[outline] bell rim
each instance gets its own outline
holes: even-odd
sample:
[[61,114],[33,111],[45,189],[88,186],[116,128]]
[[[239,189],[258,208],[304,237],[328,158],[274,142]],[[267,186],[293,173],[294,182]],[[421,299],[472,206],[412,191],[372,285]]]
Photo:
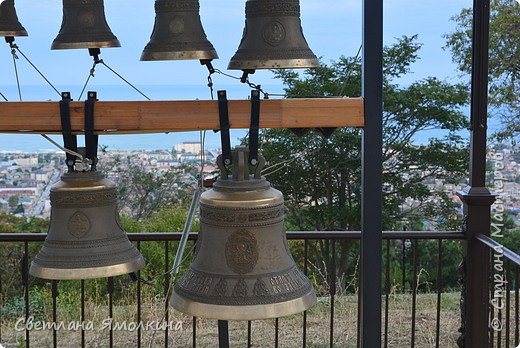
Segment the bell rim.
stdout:
[[75,280],[114,277],[116,276],[135,272],[144,268],[146,264],[141,254],[137,259],[126,262],[122,264],[85,268],[81,268],[61,269],[49,267],[44,267],[39,265],[33,260],[29,270],[29,274],[37,278],[55,280]]
[[171,307],[185,314],[192,316],[210,319],[225,320],[251,320],[272,319],[297,314],[307,310],[312,307],[318,302],[314,291],[312,288],[308,293],[298,298],[291,300],[277,303],[267,304],[237,306],[209,304],[194,301],[186,299],[178,294],[174,290],[170,299],[169,304]]
[[5,37],[22,37],[29,36],[27,31],[24,29],[22,30],[7,30],[1,31],[0,29],[0,36]]
[[257,70],[264,69],[287,69],[310,68],[314,68],[319,67],[319,62],[317,58],[307,58],[303,59],[285,59],[263,60],[260,59],[256,60],[231,60],[228,65],[228,70],[246,70],[253,69]]
[[98,41],[74,42],[62,42],[54,41],[51,46],[51,50],[70,49],[74,49],[97,48],[116,48],[121,47],[119,40],[115,39],[116,40]]
[[219,57],[215,49],[209,50],[204,50],[182,51],[151,51],[146,49],[142,52],[140,60],[143,61],[157,61],[180,60],[199,60],[218,59]]

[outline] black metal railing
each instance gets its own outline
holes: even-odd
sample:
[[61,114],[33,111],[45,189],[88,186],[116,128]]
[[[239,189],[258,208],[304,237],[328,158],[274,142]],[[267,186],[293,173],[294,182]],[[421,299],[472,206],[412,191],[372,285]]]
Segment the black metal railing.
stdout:
[[495,240],[485,235],[480,234],[475,237],[488,248],[490,263],[490,279],[489,283],[490,287],[489,296],[489,342],[488,346],[492,348],[511,347],[518,347],[520,343],[520,328],[519,324],[520,318],[519,305],[520,259],[519,255],[502,245]]
[[[258,330],[256,322],[250,322],[240,331],[231,325],[231,338],[240,342],[239,346],[252,346],[256,340],[261,340],[263,346],[284,347],[291,346],[355,346],[359,344],[359,319],[357,315],[359,262],[359,240],[362,232],[288,232],[288,239],[297,243],[303,241],[303,254],[294,256],[307,276],[311,276],[319,288],[320,302],[318,306],[326,307],[326,313],[317,313],[316,309],[303,313],[300,326],[301,338],[288,338],[287,319],[273,320],[272,337],[265,332],[265,324]],[[459,241],[464,238],[463,233],[447,232],[384,232],[384,275],[381,293],[384,299],[384,327],[383,338],[385,347],[419,346],[426,347],[442,347],[450,336],[453,343],[456,333],[456,328],[447,333],[441,330],[443,283],[443,245],[451,240]],[[20,269],[23,289],[23,319],[29,320],[36,309],[31,308],[31,281],[28,274],[31,247],[33,243],[39,244],[44,241],[46,234],[0,234],[0,243],[21,243],[22,260]],[[147,243],[163,243],[162,254],[164,268],[154,273],[163,273],[161,298],[165,299],[169,294],[171,279],[169,273],[171,260],[170,251],[174,242],[180,239],[180,233],[130,233],[129,237],[140,249]],[[431,253],[431,243],[436,243],[436,255],[428,255],[436,260],[434,267],[435,291],[431,291],[430,284],[423,288],[419,282],[421,265],[419,261],[425,243],[430,243],[427,248]],[[209,326],[216,326],[207,321],[192,317],[190,328],[183,326],[183,330],[192,332],[189,342],[183,334],[183,344],[195,347],[199,344],[203,345],[216,346],[217,342],[207,343],[212,337],[202,336]],[[121,338],[116,339],[115,334],[122,334],[111,326],[107,329],[108,335],[92,338],[88,328],[81,326],[78,346],[84,347],[89,345],[89,340],[96,339],[102,341],[97,343],[111,347],[120,345]],[[136,282],[132,286],[135,291],[135,301],[129,305],[135,308],[135,321],[140,324],[145,318],[143,303],[143,285],[146,281],[139,272]],[[434,295],[434,320],[418,326],[418,298],[427,296],[429,302]],[[340,265],[337,251],[347,242],[354,243],[347,262],[353,273],[350,280],[342,278],[345,274],[338,274],[337,269]],[[115,278],[108,278],[106,285],[107,308],[100,308],[107,313],[107,318],[115,320],[118,314],[115,296]],[[81,323],[85,323],[93,315],[87,304],[86,281],[80,281],[79,297],[80,303],[79,315]],[[54,324],[60,320],[59,305],[59,283],[53,280],[50,287],[52,303],[50,318]],[[159,340],[160,332],[155,334],[153,339],[161,342],[154,346],[170,347],[179,345],[170,325],[161,328],[163,339]],[[125,335],[132,346],[142,347],[149,346],[150,338],[143,339],[144,328],[140,326]],[[33,328],[25,326],[23,339],[17,339],[26,346],[42,346],[42,338],[33,336],[42,332],[33,333]],[[55,347],[60,345],[61,329],[54,326],[49,331],[50,335],[45,342]],[[171,314],[166,300],[156,310],[164,312],[160,319],[168,324]],[[406,318],[406,330],[391,324],[396,312]],[[328,255],[319,255],[319,262],[312,258],[324,250],[319,248],[317,242],[327,246]],[[7,294],[13,293],[3,287],[2,292],[2,306],[10,300]],[[404,266],[396,276],[395,265],[409,265],[407,272]],[[12,318],[5,317],[1,322],[12,324]],[[193,232],[188,239],[193,241],[198,236]],[[424,337],[426,331],[435,334]],[[0,343],[4,339],[0,330]],[[392,309],[393,305],[404,308]],[[408,240],[412,244],[407,250]],[[273,339],[266,343],[266,337]],[[448,289],[456,293],[458,289]],[[322,324],[316,326],[316,320]],[[402,262],[395,260],[402,257]]]
[[[456,264],[463,259],[462,246],[465,234],[454,232],[405,232],[383,232],[383,281],[381,292],[383,303],[383,319],[382,346],[387,347],[442,347],[454,344],[458,336],[460,288],[454,284]],[[318,309],[312,309],[295,318],[266,321],[229,324],[230,338],[238,346],[250,347],[261,343],[261,347],[359,346],[358,286],[359,278],[359,242],[362,232],[288,232],[288,239],[296,244],[295,260],[316,285],[319,298]],[[125,332],[110,325],[104,333],[96,336],[86,327],[78,327],[79,336],[64,334],[61,328],[54,326],[44,332],[25,326],[23,331],[13,336],[13,317],[6,309],[6,304],[13,300],[12,295],[23,288],[23,303],[18,314],[26,322],[36,313],[54,323],[70,316],[59,303],[68,288],[55,280],[45,287],[29,277],[28,268],[31,255],[45,239],[46,234],[0,234],[0,246],[20,252],[4,252],[0,277],[0,291],[3,317],[0,321],[0,343],[15,343],[27,346],[62,346],[62,341],[77,340],[77,346],[86,347],[93,341],[102,346],[116,347],[124,344],[135,347],[216,346],[216,323],[203,319],[182,317],[182,334],[170,325],[164,325],[150,337],[149,331],[141,326]],[[130,233],[129,237],[144,254],[147,243],[161,243],[161,255],[155,255],[164,264],[158,269],[145,271],[151,274],[163,274],[154,287],[147,286],[152,280],[143,278],[140,271],[135,282],[129,284],[125,277],[110,278],[96,285],[107,297],[89,301],[86,281],[79,281],[79,316],[81,324],[95,316],[114,320],[132,317],[137,324],[152,318],[167,323],[180,316],[172,311],[165,300],[171,290],[171,250],[180,238],[181,233]],[[504,273],[506,278],[503,307],[493,313],[490,305],[490,329],[494,313],[503,324],[503,331],[490,331],[490,347],[517,347],[519,337],[519,279],[520,259],[518,255],[489,238],[479,234],[478,239],[493,251],[501,246],[505,260]],[[49,307],[36,306],[31,298],[36,285],[49,292],[51,301]],[[351,243],[348,259],[338,259],[346,243]],[[13,265],[21,254],[19,275],[13,275]],[[157,291],[154,308],[150,308],[150,293]],[[188,239],[195,241],[198,234],[192,233]],[[124,298],[121,294],[126,285],[129,289]],[[88,307],[97,302],[104,302],[93,309]],[[123,313],[124,308],[130,308],[131,316]],[[8,285],[3,280],[8,276],[11,280]],[[150,316],[155,311],[161,315]]]

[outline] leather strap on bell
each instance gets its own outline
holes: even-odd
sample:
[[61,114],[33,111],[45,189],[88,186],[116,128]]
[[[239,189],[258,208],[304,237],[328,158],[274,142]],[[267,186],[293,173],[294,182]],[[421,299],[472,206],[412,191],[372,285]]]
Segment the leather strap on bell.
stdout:
[[91,171],[96,171],[97,159],[98,135],[94,135],[94,105],[97,100],[97,92],[88,91],[88,98],[85,102],[85,141],[86,153],[85,157],[92,161],[91,167]]
[[258,162],[259,133],[260,113],[260,90],[251,90],[251,123],[249,133],[249,163],[252,165],[256,165]]
[[257,71],[253,69],[243,69],[242,71],[243,73],[240,79],[240,82],[243,83],[247,83],[248,81],[249,75],[253,74]]
[[[60,111],[62,131],[64,145],[66,149],[71,150],[75,152],[77,151],[77,136],[72,134],[69,104],[71,100],[70,92],[61,92],[62,98],[63,99],[59,102],[60,106]],[[66,152],[66,164],[68,168],[68,172],[73,172],[74,170],[75,156]]]
[[201,59],[200,62],[200,64],[206,66],[208,70],[210,75],[215,73],[216,71],[212,64],[213,59]]
[[219,114],[220,126],[221,138],[222,154],[223,164],[227,165],[231,164],[232,159],[231,152],[230,131],[230,127],[228,105],[227,94],[225,90],[220,90],[222,91],[218,91],[218,98]]

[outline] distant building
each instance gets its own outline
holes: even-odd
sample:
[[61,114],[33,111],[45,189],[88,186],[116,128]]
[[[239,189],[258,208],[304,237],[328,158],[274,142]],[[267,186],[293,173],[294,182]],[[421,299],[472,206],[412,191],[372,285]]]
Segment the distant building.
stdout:
[[38,164],[38,157],[30,157],[26,158],[16,158],[11,162],[13,162],[20,166],[24,167],[28,167],[37,166]]
[[175,149],[178,153],[179,152],[187,153],[196,155],[201,153],[202,147],[201,143],[199,142],[182,142],[184,143],[177,144],[175,145]]
[[1,199],[0,200],[0,212],[9,212],[9,205],[7,200]]

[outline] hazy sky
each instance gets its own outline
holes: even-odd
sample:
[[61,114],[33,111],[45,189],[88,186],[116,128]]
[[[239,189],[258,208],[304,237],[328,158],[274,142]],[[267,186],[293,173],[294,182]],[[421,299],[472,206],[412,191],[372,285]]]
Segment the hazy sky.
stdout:
[[[139,62],[142,50],[149,40],[155,17],[153,0],[105,0],[105,9],[107,20],[113,32],[121,42],[122,48],[102,49],[101,58],[129,80],[139,86],[153,99],[209,99],[206,83],[207,71],[196,61]],[[425,44],[420,52],[421,60],[412,66],[413,73],[401,82],[406,83],[428,76],[435,76],[452,81],[459,78],[448,51],[443,50],[444,41],[442,35],[453,30],[455,24],[449,20],[464,7],[472,7],[472,0],[384,0],[384,30],[385,44],[391,44],[397,36],[419,34],[419,42]],[[62,2],[58,0],[16,0],[15,4],[19,19],[30,35],[17,38],[16,42],[20,48],[44,73],[60,91],[69,90],[76,99],[93,63],[86,49],[50,51],[50,47],[60,28],[62,17]],[[361,43],[362,27],[362,2],[358,0],[301,0],[302,24],[306,38],[312,50],[327,63],[343,55],[355,55]],[[245,0],[201,0],[201,17],[206,33],[221,58],[213,63],[218,69],[225,70],[241,39],[245,17],[244,12]],[[100,100],[143,100],[141,96],[131,90],[100,65],[88,89],[97,91]],[[21,57],[18,66],[24,100],[57,100],[58,96]],[[10,50],[7,44],[0,48],[0,61],[3,68],[0,77],[0,91],[11,100],[17,100],[16,85]],[[0,135],[0,150],[13,149],[46,149],[52,147],[37,136]],[[214,75],[215,89],[228,89],[228,96],[232,99],[246,99],[250,92],[248,88],[229,78]],[[279,81],[273,80],[270,71],[259,71],[251,77],[251,81],[261,84],[271,93],[282,92],[283,88]],[[183,134],[183,138],[172,139],[153,135],[135,137],[129,141],[126,136],[119,136],[127,142],[142,143],[149,142],[151,146],[160,139],[169,146],[194,134]],[[102,138],[101,143],[109,142],[113,148],[118,141],[108,136]],[[213,144],[218,144],[218,137],[212,137]],[[241,73],[227,71],[235,75]]]
[[[170,85],[205,84],[206,71],[195,61],[139,62],[140,55],[150,36],[154,21],[154,2],[150,0],[105,0],[106,17],[113,32],[120,40],[122,47],[102,50],[101,58],[137,85]],[[385,0],[385,43],[391,43],[395,37],[419,33],[419,41],[425,44],[421,52],[422,61],[414,66],[415,78],[433,74],[441,78],[452,76],[454,72],[449,53],[442,50],[443,40],[442,35],[454,28],[449,18],[459,12],[461,8],[472,6],[471,0],[439,0],[435,1],[415,0]],[[29,57],[58,87],[68,85],[82,85],[92,64],[86,50],[50,50],[50,45],[61,27],[62,7],[60,0],[16,0],[15,4],[19,18],[30,36],[17,38],[16,42]],[[301,0],[302,18],[305,35],[313,51],[327,62],[340,56],[355,54],[361,42],[361,0]],[[244,0],[201,0],[201,17],[208,37],[217,50],[220,58],[214,65],[224,70],[239,44],[244,24]],[[0,76],[0,85],[11,85],[15,83],[9,48],[6,43],[4,49],[0,49],[0,59],[3,63],[3,72]],[[28,85],[43,84],[41,80],[24,61],[20,60],[19,65],[21,82]],[[92,84],[120,84],[118,80],[100,66]],[[261,71],[253,76],[252,80],[265,84],[277,83],[271,79],[271,72]],[[216,84],[234,84],[232,80],[215,77]]]

